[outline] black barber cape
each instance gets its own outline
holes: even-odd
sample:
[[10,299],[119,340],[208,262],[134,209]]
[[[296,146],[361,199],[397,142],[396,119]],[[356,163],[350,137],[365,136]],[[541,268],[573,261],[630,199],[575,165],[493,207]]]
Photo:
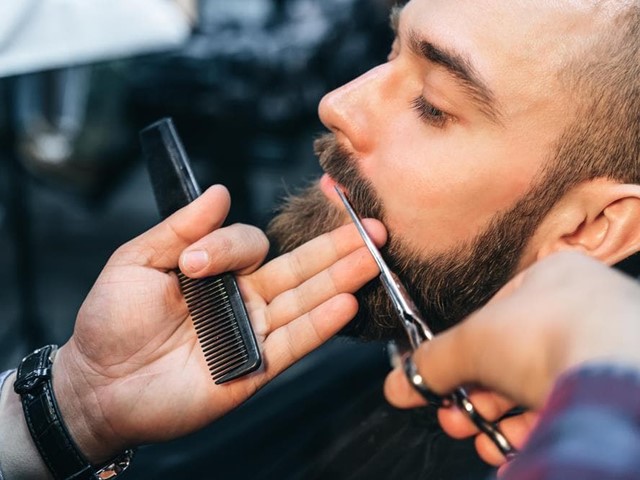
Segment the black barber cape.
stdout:
[[330,342],[294,366],[248,402],[203,430],[183,439],[160,445],[141,448],[130,470],[130,479],[147,479],[168,478],[175,479],[320,480],[399,479],[466,480],[486,479],[491,469],[476,456],[472,441],[457,441],[446,436],[439,427],[433,409],[399,410],[388,405],[383,396],[382,384],[390,368],[383,345],[359,343],[338,339]]

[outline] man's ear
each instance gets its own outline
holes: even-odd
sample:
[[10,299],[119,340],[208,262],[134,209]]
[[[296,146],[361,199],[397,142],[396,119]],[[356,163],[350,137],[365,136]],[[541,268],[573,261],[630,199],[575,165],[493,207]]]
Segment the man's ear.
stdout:
[[640,250],[640,185],[616,183],[606,179],[597,179],[580,185],[566,194],[551,211],[542,223],[534,239],[538,260],[554,252],[573,250],[592,256],[607,264],[612,265]]

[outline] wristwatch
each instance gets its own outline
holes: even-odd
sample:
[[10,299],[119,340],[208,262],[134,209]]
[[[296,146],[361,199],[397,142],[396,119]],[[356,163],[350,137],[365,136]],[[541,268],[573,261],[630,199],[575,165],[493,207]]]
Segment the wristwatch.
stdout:
[[130,465],[134,450],[128,449],[105,465],[96,467],[90,464],[74,442],[63,420],[53,391],[51,377],[53,356],[57,349],[57,345],[48,345],[34,351],[23,359],[17,371],[17,375],[13,390],[20,395],[26,422],[34,442],[43,460],[56,480],[104,480],[114,478],[126,470]]

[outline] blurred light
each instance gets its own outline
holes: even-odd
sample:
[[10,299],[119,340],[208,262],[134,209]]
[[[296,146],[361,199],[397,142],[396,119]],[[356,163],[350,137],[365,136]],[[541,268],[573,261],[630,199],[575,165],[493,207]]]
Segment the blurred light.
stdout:
[[0,76],[7,76],[67,66],[120,58],[143,53],[179,47],[189,36],[191,27],[184,11],[175,2],[168,0],[5,0],[0,2]]

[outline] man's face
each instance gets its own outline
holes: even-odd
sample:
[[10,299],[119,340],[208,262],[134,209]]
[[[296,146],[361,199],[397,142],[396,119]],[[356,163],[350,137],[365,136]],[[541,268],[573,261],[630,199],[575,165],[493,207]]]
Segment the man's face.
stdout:
[[[542,218],[533,208],[543,166],[552,158],[560,134],[574,118],[570,96],[561,86],[557,76],[568,53],[591,35],[590,19],[598,2],[562,1],[558,2],[413,0],[395,17],[396,37],[388,61],[324,97],[319,108],[320,118],[334,136],[321,142],[321,164],[327,173],[307,196],[307,202],[299,198],[275,224],[276,239],[290,246],[348,219],[332,187],[337,182],[344,186],[361,214],[379,217],[391,233],[387,259],[409,283],[411,292],[422,297],[417,305],[426,311],[427,320],[437,329],[455,322],[486,301],[517,268],[532,263],[536,250],[527,242]],[[386,313],[379,297],[368,298],[372,314]],[[289,241],[290,230],[296,239]]]

